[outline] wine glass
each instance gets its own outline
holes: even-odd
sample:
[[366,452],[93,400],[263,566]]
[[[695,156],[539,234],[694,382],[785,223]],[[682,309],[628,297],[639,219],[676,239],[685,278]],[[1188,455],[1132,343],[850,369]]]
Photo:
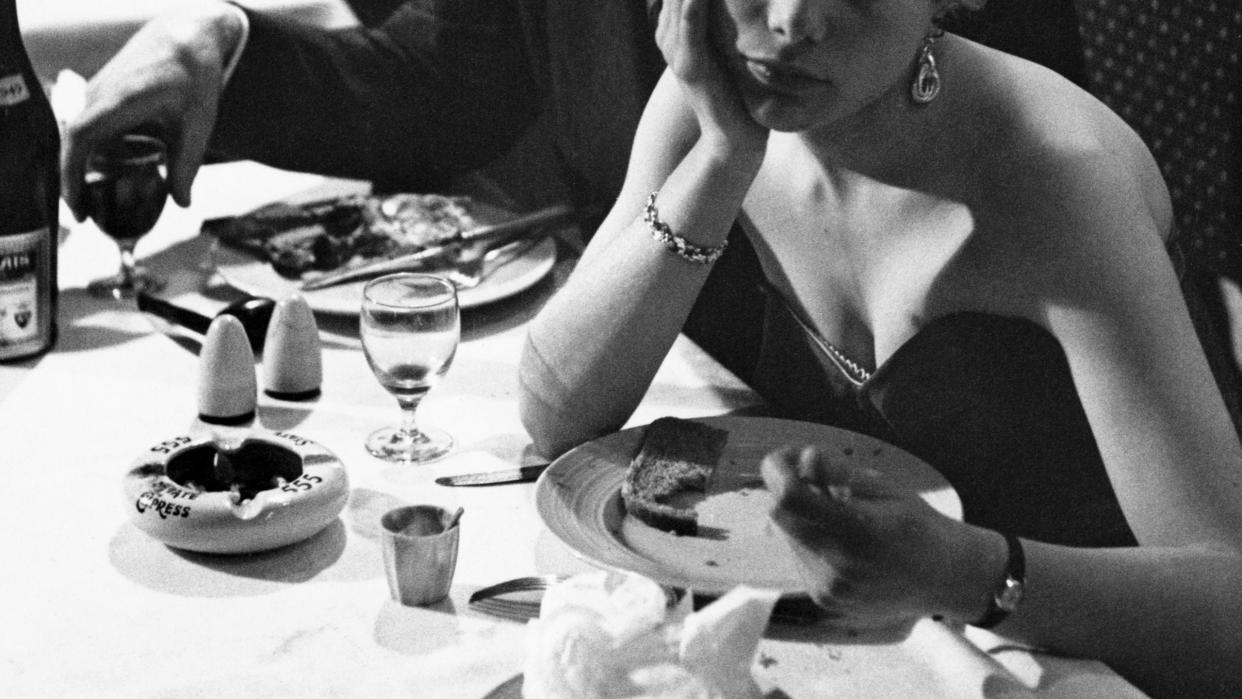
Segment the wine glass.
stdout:
[[414,273],[397,273],[370,280],[364,287],[360,321],[360,335],[369,365],[382,386],[395,397],[403,413],[402,423],[377,430],[366,439],[366,448],[371,454],[384,460],[409,463],[426,463],[447,455],[453,444],[452,436],[441,430],[417,427],[415,417],[417,407],[424,396],[446,373],[453,360],[460,337],[460,313],[455,285],[440,276]]
[[125,134],[96,148],[87,161],[84,179],[84,192],[89,215],[103,232],[115,240],[120,251],[121,263],[118,274],[91,282],[88,288],[93,295],[131,298],[141,291],[157,291],[164,283],[136,264],[133,251],[138,240],[152,229],[162,213],[168,193],[166,178],[166,147],[160,139],[140,134]]

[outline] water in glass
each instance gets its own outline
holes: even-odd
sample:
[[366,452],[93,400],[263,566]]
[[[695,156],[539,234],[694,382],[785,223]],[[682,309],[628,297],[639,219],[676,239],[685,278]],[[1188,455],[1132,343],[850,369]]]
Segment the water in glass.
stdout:
[[441,430],[418,426],[414,417],[422,397],[446,374],[454,358],[460,335],[460,314],[455,288],[451,282],[436,275],[402,273],[389,275],[370,281],[364,288],[360,322],[360,332],[367,361],[381,385],[395,397],[404,414],[402,424],[377,430],[367,438],[366,447],[371,454],[389,461],[423,463],[443,457],[452,449],[452,437]]

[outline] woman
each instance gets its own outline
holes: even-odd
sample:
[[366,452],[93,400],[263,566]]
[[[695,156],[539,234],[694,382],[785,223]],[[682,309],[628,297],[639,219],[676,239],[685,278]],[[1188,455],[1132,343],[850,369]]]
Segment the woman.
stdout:
[[[776,502],[772,517],[791,539],[812,596],[844,624],[873,625],[933,614],[1000,629],[1006,636],[1074,655],[1100,658],[1148,692],[1239,693],[1242,687],[1242,488],[1242,450],[1197,340],[1165,244],[1171,234],[1171,207],[1158,170],[1140,139],[1098,101],[1049,71],[936,29],[937,19],[964,2],[952,0],[668,0],[661,14],[656,38],[669,64],[639,125],[623,191],[568,282],[532,324],[522,362],[522,416],[538,448],[551,455],[622,425],[646,391],[736,220],[756,249],[773,292],[765,386],[792,406],[825,405],[819,417],[886,437],[927,459],[952,481],[965,502],[966,522],[951,521],[877,474],[853,472],[808,448],[777,451],[761,467]],[[815,387],[787,369],[800,342],[816,349],[822,372]]]

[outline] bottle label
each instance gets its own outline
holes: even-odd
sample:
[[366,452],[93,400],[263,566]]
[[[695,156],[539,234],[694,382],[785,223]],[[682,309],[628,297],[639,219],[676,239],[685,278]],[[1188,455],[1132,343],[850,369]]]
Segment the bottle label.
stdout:
[[18,104],[26,100],[30,97],[30,93],[22,73],[12,75],[4,76],[0,76],[0,107],[6,107]]
[[40,293],[50,275],[50,234],[46,228],[30,232],[0,237],[0,357],[4,357],[11,350],[15,352],[40,344],[42,334],[47,326],[42,315],[49,312],[47,294]]

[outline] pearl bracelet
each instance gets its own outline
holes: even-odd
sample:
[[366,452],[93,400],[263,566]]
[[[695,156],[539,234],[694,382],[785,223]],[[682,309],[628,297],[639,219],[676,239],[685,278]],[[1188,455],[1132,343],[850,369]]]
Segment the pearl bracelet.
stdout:
[[684,260],[691,263],[705,265],[714,263],[721,257],[728,245],[727,240],[717,247],[704,247],[695,245],[686,241],[683,237],[676,235],[666,223],[660,219],[655,203],[658,192],[651,192],[644,208],[644,220],[651,232],[652,238],[661,243]]

